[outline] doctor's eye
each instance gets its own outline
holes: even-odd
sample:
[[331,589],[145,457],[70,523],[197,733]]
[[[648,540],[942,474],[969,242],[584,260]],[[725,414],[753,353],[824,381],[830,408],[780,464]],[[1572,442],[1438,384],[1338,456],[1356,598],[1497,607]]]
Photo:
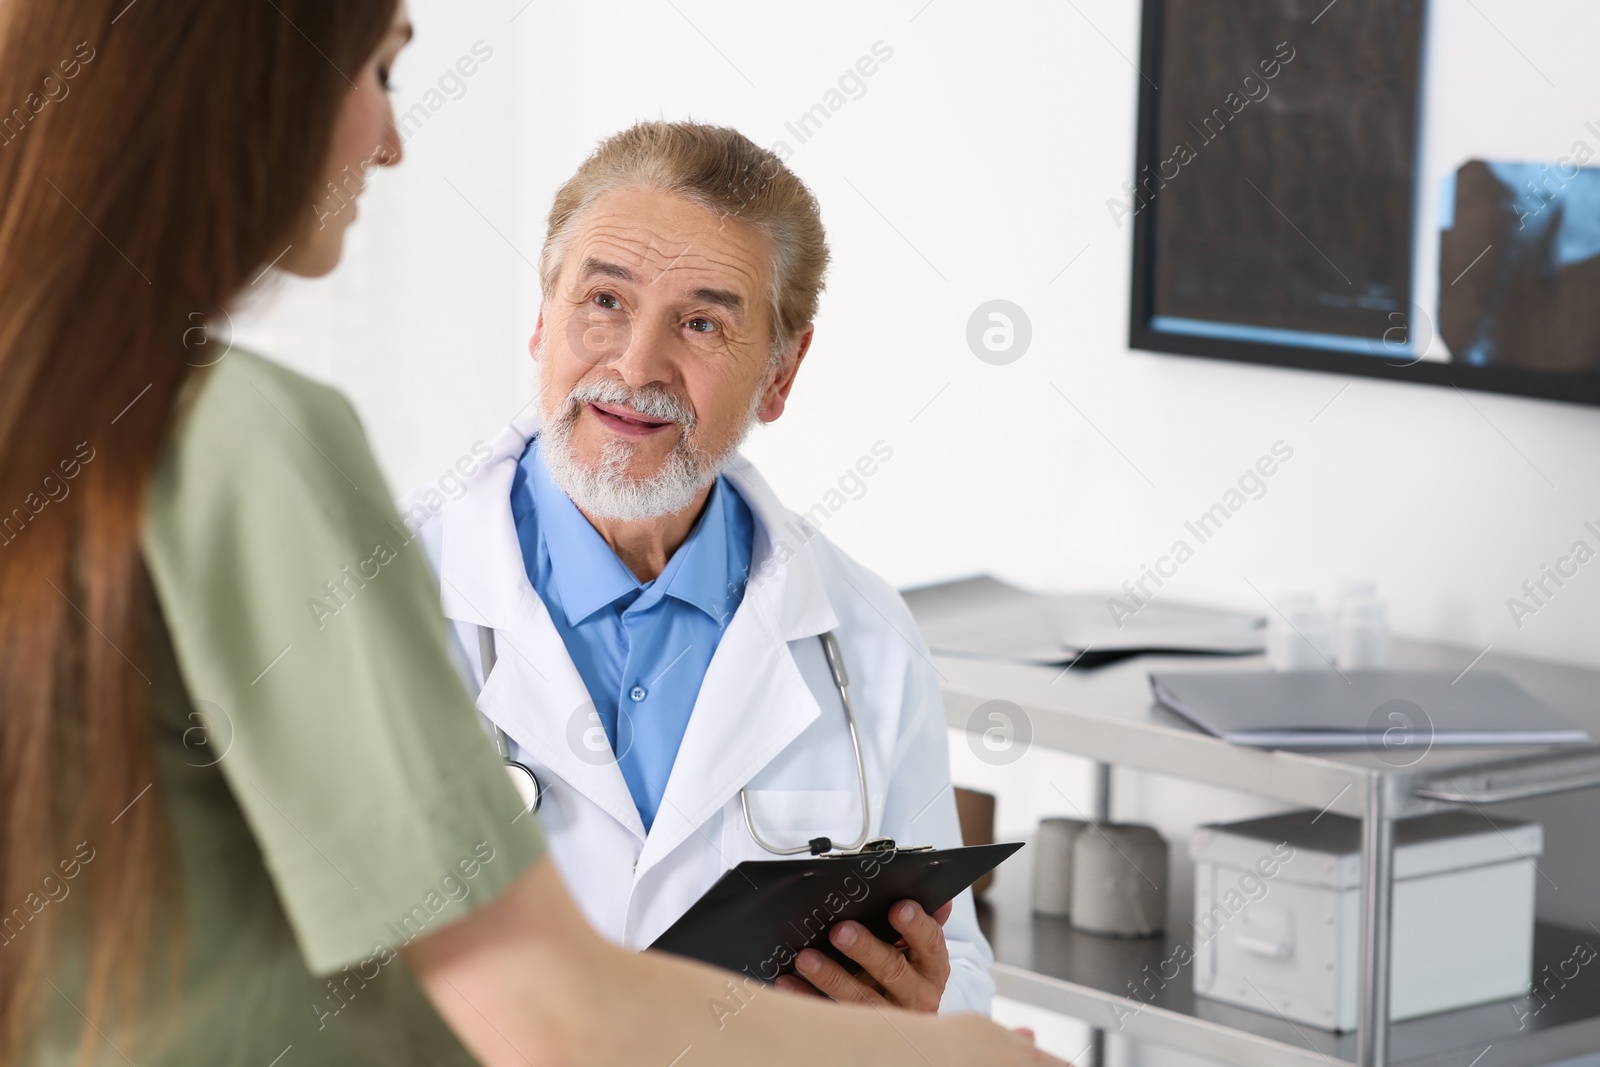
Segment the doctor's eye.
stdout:
[[704,317],[695,317],[688,320],[687,325],[690,331],[701,333],[710,333],[715,332],[718,328],[716,323],[711,319]]
[[598,306],[608,310],[620,310],[621,306],[620,299],[613,294],[609,293],[598,293],[594,299],[594,303]]

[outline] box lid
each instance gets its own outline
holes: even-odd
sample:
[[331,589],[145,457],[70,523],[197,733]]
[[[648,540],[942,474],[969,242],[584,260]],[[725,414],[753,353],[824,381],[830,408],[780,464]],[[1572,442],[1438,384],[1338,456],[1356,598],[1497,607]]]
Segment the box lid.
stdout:
[[[1345,816],[1308,810],[1226,824],[1200,826],[1191,837],[1189,851],[1193,859],[1242,869],[1255,867],[1263,858],[1278,865],[1273,875],[1292,882],[1342,889],[1357,888],[1361,882],[1361,820]],[[1541,824],[1519,820],[1493,819],[1475,813],[1451,812],[1400,821],[1395,824],[1394,878],[1399,881],[1522,859],[1532,860],[1542,854],[1543,838]]]

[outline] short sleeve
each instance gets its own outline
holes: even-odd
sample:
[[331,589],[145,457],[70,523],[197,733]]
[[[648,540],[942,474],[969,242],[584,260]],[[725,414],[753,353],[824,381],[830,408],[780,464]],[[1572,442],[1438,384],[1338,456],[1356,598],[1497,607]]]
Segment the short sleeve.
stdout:
[[447,925],[498,894],[543,854],[544,844],[534,817],[524,814],[452,662],[437,591],[421,545],[400,520],[353,411],[341,395],[258,357],[236,351],[209,373],[151,482],[144,528],[145,557],[190,699],[206,721],[217,764],[253,832],[308,967],[324,975]]

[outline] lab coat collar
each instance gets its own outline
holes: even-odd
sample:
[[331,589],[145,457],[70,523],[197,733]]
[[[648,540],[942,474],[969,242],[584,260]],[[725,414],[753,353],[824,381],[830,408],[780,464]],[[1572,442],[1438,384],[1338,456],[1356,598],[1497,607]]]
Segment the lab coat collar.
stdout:
[[776,632],[787,642],[815,636],[836,628],[839,620],[829,600],[813,542],[818,533],[801,517],[784,506],[765,479],[743,455],[736,455],[722,473],[746,501],[755,518],[755,536],[750,577],[744,599],[751,600],[752,592],[775,613]]
[[509,628],[528,598],[538,596],[527,577],[510,503],[510,492],[520,456],[539,426],[537,402],[529,404],[491,443],[491,456],[468,482],[466,494],[443,507],[440,564],[442,604],[445,615],[454,620],[500,629]]

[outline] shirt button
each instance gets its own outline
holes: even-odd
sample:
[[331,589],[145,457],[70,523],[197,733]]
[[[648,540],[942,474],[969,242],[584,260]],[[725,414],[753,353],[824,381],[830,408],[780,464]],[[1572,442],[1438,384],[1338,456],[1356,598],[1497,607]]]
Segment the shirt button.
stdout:
[[635,685],[630,692],[630,698],[635,702],[641,702],[647,697],[647,691],[644,687]]

